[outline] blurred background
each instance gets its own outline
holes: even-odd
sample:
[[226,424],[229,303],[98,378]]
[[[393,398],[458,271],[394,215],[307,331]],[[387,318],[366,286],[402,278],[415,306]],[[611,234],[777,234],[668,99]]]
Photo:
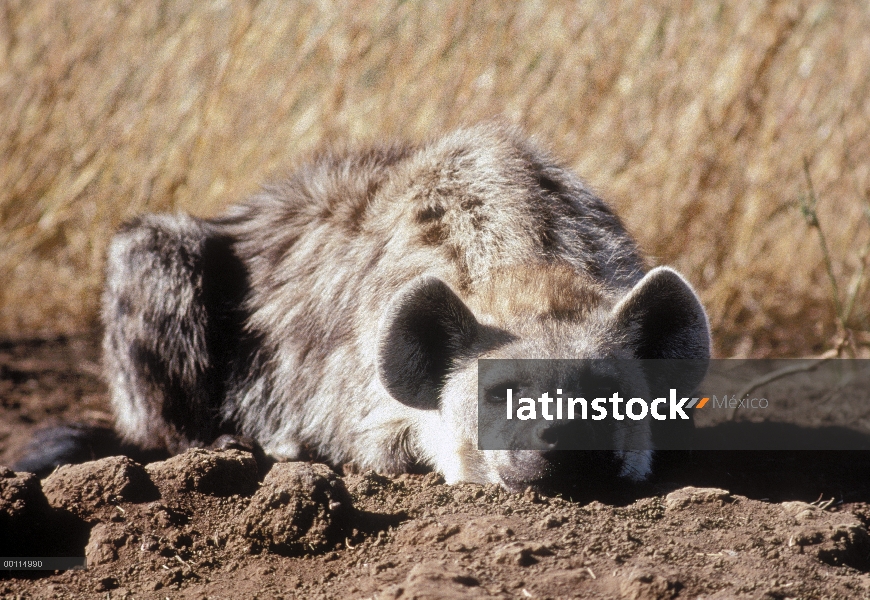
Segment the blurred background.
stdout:
[[654,264],[670,264],[683,271],[698,289],[710,314],[717,356],[805,356],[825,351],[846,340],[861,354],[870,340],[870,292],[865,274],[870,228],[870,8],[864,1],[607,2],[357,1],[5,0],[0,8],[0,339],[82,332],[96,328],[107,240],[123,220],[147,211],[188,211],[201,216],[215,215],[279,176],[323,144],[398,138],[421,140],[458,125],[496,117],[521,125],[572,167],[617,210]]

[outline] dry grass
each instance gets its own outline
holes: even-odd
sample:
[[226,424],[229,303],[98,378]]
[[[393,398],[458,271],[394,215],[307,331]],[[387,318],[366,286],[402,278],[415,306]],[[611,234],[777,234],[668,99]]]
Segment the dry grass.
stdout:
[[[864,2],[651,2],[643,1],[566,3],[550,0],[531,2],[306,2],[5,0],[0,13],[0,335],[75,331],[94,325],[106,240],[121,221],[143,211],[183,210],[206,216],[241,198],[325,141],[399,136],[414,139],[460,124],[500,114],[543,139],[617,207],[654,262],[674,264],[698,286],[710,311],[719,355],[804,355],[829,347],[837,328],[833,300],[818,240],[797,210],[799,195],[807,193],[802,160],[808,159],[833,268],[845,304],[870,228],[861,210],[870,200],[870,10]],[[868,330],[868,283],[861,281],[848,327]]]

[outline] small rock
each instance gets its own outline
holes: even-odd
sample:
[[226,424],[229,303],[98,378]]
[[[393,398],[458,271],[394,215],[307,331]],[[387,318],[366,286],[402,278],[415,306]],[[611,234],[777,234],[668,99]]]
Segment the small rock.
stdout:
[[864,524],[857,523],[841,523],[834,526],[832,531],[828,531],[826,536],[823,532],[823,539],[815,551],[817,558],[822,562],[833,566],[848,565],[865,572],[870,565],[870,537]]
[[351,498],[342,481],[326,465],[297,462],[275,464],[265,478],[259,490],[254,494],[249,505],[235,522],[244,536],[276,552],[295,555],[325,550],[342,539],[352,512]]
[[552,555],[552,551],[544,545],[521,542],[513,542],[498,548],[495,553],[495,562],[501,564],[514,564],[518,566],[529,566],[538,562],[535,556],[547,556]]
[[117,456],[75,465],[65,465],[60,467],[42,482],[42,489],[51,506],[67,511],[86,521],[92,522],[111,518],[116,514],[115,505],[121,502],[143,502],[156,498],[158,493],[143,466],[124,456]]
[[798,522],[802,522],[816,519],[823,512],[816,506],[800,501],[789,501],[781,503],[780,507],[785,514],[792,517]]
[[384,591],[383,597],[399,600],[415,600],[444,598],[467,599],[486,597],[507,598],[503,595],[492,596],[480,587],[480,581],[469,571],[442,561],[428,561],[417,565],[411,569],[406,578],[402,583],[392,586]]
[[88,566],[104,564],[113,562],[118,559],[118,548],[124,545],[127,536],[120,530],[116,524],[98,523],[92,528],[88,544],[85,548],[85,555]]
[[36,531],[48,522],[51,509],[42,491],[39,480],[34,474],[22,472],[17,473],[5,467],[0,467],[0,556],[21,556],[23,551],[29,554],[36,549],[30,547],[37,536]]
[[429,487],[441,485],[445,484],[445,479],[440,473],[434,472],[427,473],[423,478],[421,482],[422,487]]
[[527,487],[523,493],[524,499],[531,503],[541,503],[542,499],[539,493],[535,489],[531,487]]
[[104,577],[98,580],[94,589],[98,592],[106,591],[116,589],[120,586],[119,582],[117,578],[109,576],[110,577]]
[[255,458],[251,453],[234,449],[224,450],[207,450],[196,448],[161,462],[153,463],[145,468],[164,496],[168,496],[192,492],[223,497],[235,494],[250,495],[256,490],[259,472]]
[[627,600],[669,600],[675,597],[683,586],[680,582],[670,580],[659,575],[647,574],[640,574],[621,582],[620,589],[623,598]]
[[373,471],[369,470],[362,474],[361,476],[355,475],[348,477],[347,483],[349,490],[354,496],[359,497],[372,496],[390,488],[392,484],[390,479]]
[[565,521],[564,517],[563,517],[548,516],[537,522],[536,526],[537,528],[543,530],[551,529],[560,527]]
[[167,587],[179,584],[185,579],[181,568],[172,568],[165,571],[160,581],[161,587]]
[[668,494],[665,499],[665,505],[667,510],[675,510],[683,508],[691,504],[715,503],[722,504],[733,500],[729,492],[725,490],[716,488],[706,488],[686,487]]
[[5,467],[0,467],[0,529],[3,525],[10,526],[12,521],[22,518],[36,505],[41,505],[48,508],[40,486],[39,480],[33,473],[17,473]]
[[494,542],[501,541],[514,536],[514,532],[511,528],[506,526],[502,518],[489,516],[483,517],[473,518],[463,523],[455,540],[450,540],[456,544],[460,544],[469,549],[473,549]]

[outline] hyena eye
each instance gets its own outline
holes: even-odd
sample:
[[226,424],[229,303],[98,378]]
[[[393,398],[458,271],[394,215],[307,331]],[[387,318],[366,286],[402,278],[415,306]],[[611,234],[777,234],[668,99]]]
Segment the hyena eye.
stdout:
[[506,382],[504,383],[498,384],[486,390],[486,398],[488,402],[496,404],[504,404],[507,399],[507,390],[512,389],[512,396],[515,398],[522,396],[522,386],[515,382]]

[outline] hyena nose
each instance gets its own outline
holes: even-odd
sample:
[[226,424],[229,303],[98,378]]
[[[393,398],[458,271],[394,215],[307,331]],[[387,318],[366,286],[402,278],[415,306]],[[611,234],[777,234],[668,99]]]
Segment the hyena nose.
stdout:
[[595,431],[587,424],[582,422],[573,421],[568,423],[541,423],[536,430],[536,441],[546,450],[565,450],[594,449],[596,437]]
[[561,431],[563,426],[541,425],[536,429],[537,438],[546,446],[554,448],[558,443]]
[[548,450],[554,450],[558,449],[562,446],[574,445],[583,432],[576,425],[561,423],[557,425],[547,424],[538,427],[538,439],[546,446]]

